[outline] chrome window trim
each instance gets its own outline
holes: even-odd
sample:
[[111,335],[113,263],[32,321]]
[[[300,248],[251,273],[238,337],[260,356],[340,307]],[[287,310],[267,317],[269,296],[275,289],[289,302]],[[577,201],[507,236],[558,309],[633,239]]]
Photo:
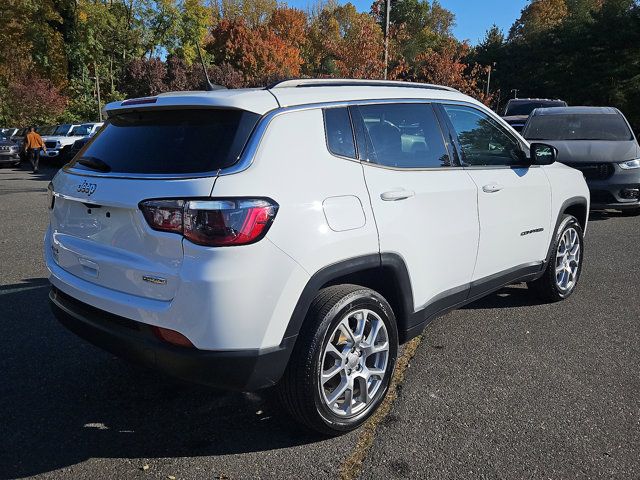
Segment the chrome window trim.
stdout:
[[[236,163],[223,169],[198,173],[172,174],[126,174],[95,172],[84,170],[75,170],[67,164],[61,169],[66,173],[86,177],[97,177],[119,179],[146,180],[177,180],[211,178],[236,174],[242,172],[251,166],[268,128],[273,120],[279,116],[294,112],[346,106],[368,105],[402,103],[463,105],[478,109],[498,120],[504,124],[504,121],[488,108],[472,102],[450,99],[416,98],[385,98],[383,99],[344,100],[338,101],[311,103],[277,108],[265,113],[258,121],[246,144],[244,149]],[[371,164],[368,162],[362,162],[356,159],[345,159],[362,163]],[[426,168],[421,170],[434,170],[434,168]],[[447,170],[455,167],[442,167]]]

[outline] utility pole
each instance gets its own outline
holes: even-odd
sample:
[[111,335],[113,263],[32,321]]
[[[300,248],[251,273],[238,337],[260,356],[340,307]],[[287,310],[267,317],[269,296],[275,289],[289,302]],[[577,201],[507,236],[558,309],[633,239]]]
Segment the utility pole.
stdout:
[[388,76],[388,55],[389,33],[390,14],[391,4],[391,0],[386,0],[385,17],[385,24],[384,47],[384,79],[386,80]]
[[488,66],[488,75],[486,91],[486,95],[487,97],[489,96],[492,68],[496,66],[496,62],[493,62],[493,64]]
[[99,77],[97,65],[97,62],[94,62],[94,68],[96,84],[96,92],[97,94],[99,121],[102,122],[101,99],[100,90]]

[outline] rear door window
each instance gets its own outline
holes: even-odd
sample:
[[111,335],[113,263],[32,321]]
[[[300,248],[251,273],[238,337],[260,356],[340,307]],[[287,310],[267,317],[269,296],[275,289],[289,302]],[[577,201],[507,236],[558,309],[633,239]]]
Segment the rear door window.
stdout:
[[[237,162],[244,147],[260,116],[250,112],[228,109],[204,109],[200,110],[142,110],[118,114],[110,118],[81,155],[74,160],[73,168],[85,170],[95,170],[90,166],[94,164],[106,165],[110,172],[130,173],[168,174],[209,172],[230,166]],[[85,166],[79,162],[83,159],[88,159]]]
[[389,104],[367,105],[354,107],[360,124],[364,139],[364,145],[360,146],[366,160],[384,166],[398,168],[432,168],[447,167],[451,165],[450,159],[439,124],[432,106],[428,104],[408,104]]

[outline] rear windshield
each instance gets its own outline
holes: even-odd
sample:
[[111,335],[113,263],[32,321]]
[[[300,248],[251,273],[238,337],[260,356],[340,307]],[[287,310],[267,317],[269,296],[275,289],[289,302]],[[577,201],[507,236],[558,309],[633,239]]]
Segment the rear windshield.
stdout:
[[563,101],[527,101],[523,102],[509,102],[506,109],[505,116],[509,116],[530,115],[533,110],[537,108],[562,107],[566,106],[566,103]]
[[84,152],[74,162],[74,168],[92,170],[92,167],[77,162],[83,159],[90,159],[108,167],[112,172],[161,174],[209,172],[232,165],[237,161],[260,115],[240,110],[220,109],[204,109],[200,110],[143,110],[120,114],[110,118],[101,132],[97,134]]
[[623,141],[633,140],[632,134],[623,117],[618,114],[565,114],[563,115],[541,115],[531,117],[523,134],[529,140],[600,140]]

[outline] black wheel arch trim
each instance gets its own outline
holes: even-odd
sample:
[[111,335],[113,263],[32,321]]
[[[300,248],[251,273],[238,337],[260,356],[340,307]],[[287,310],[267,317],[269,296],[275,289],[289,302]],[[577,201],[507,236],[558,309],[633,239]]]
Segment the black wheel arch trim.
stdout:
[[379,270],[381,274],[390,274],[394,279],[394,287],[398,295],[395,313],[401,340],[403,339],[402,331],[408,329],[407,320],[414,312],[414,306],[411,282],[405,261],[399,254],[391,253],[375,253],[342,260],[321,269],[311,276],[303,290],[294,309],[281,344],[297,336],[306,317],[309,307],[320,289],[345,276],[369,270]]
[[583,207],[585,211],[585,225],[582,225],[584,231],[589,214],[587,198],[576,196],[568,199],[563,202],[559,210],[555,224],[551,234],[547,255],[545,261],[545,267],[551,259],[553,252],[553,248],[558,231],[563,218],[569,208],[576,206]]

